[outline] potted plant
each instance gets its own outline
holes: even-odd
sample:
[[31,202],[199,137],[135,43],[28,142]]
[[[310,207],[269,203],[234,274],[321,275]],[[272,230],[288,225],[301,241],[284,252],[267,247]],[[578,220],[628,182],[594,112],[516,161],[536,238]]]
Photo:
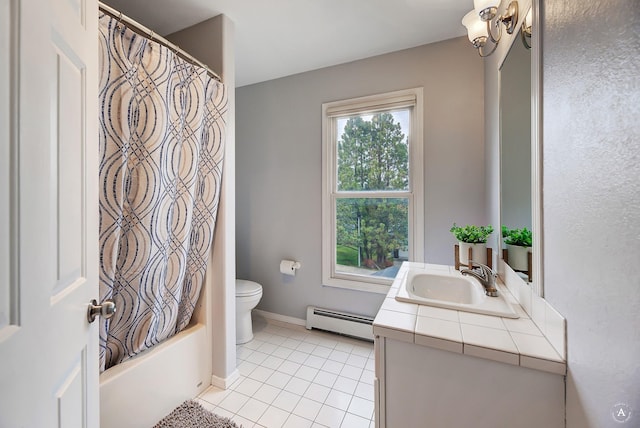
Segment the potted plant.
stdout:
[[528,264],[528,253],[530,252],[532,244],[532,231],[531,231],[525,227],[521,229],[510,229],[503,225],[502,228],[502,233],[508,254],[508,263],[514,270],[527,272],[529,267]]
[[459,242],[459,257],[460,263],[465,265],[469,263],[469,248],[472,248],[472,260],[479,263],[486,264],[487,262],[487,257],[486,244],[488,237],[493,231],[493,227],[490,225],[485,226],[467,225],[463,227],[457,226],[455,222],[450,230]]

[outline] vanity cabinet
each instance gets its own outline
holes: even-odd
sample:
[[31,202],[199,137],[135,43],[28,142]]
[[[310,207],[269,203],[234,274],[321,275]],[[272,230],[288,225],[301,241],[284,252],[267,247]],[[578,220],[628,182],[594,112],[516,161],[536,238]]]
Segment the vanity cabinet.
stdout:
[[565,412],[565,384],[566,362],[501,282],[496,283],[499,293],[512,305],[519,318],[505,318],[412,303],[395,299],[417,273],[452,274],[453,267],[405,262],[401,268],[373,323],[375,363],[375,419],[377,428],[467,428],[563,428]]
[[453,428],[463,427],[486,428],[508,427],[533,428],[560,428],[564,426],[564,376],[447,351],[378,336],[375,340],[376,378],[376,428],[414,427]]

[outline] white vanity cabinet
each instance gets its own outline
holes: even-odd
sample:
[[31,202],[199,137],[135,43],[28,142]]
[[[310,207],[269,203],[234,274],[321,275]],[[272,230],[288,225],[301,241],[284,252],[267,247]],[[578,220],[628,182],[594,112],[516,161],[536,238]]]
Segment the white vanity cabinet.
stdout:
[[564,428],[564,376],[556,374],[401,341],[378,335],[375,339],[376,379],[376,428],[414,427],[419,428],[458,428],[463,427],[486,428],[516,427],[523,428]]
[[512,319],[398,301],[394,298],[416,272],[460,274],[450,270],[454,267],[405,262],[401,268],[373,323],[375,342],[375,419],[377,428],[564,428],[566,362],[502,283],[496,284],[502,296],[510,301],[520,318]]

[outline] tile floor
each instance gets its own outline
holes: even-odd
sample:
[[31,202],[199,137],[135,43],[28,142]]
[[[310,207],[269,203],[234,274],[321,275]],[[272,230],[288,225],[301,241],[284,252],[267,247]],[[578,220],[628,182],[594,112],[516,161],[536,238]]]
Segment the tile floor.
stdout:
[[227,417],[243,428],[306,428],[311,427],[350,428],[374,428],[374,394],[373,390],[374,368],[373,343],[313,330],[309,331],[303,327],[264,319],[254,315],[254,339],[249,343],[237,346],[237,362],[241,377],[227,390],[211,387],[198,396],[197,400],[206,408],[219,415]]

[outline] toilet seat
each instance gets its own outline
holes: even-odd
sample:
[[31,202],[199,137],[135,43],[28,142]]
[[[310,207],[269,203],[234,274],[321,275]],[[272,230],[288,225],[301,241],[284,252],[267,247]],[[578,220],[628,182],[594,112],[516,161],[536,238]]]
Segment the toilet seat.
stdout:
[[257,295],[262,292],[262,286],[256,282],[245,280],[238,279],[236,282],[236,297],[248,297]]

